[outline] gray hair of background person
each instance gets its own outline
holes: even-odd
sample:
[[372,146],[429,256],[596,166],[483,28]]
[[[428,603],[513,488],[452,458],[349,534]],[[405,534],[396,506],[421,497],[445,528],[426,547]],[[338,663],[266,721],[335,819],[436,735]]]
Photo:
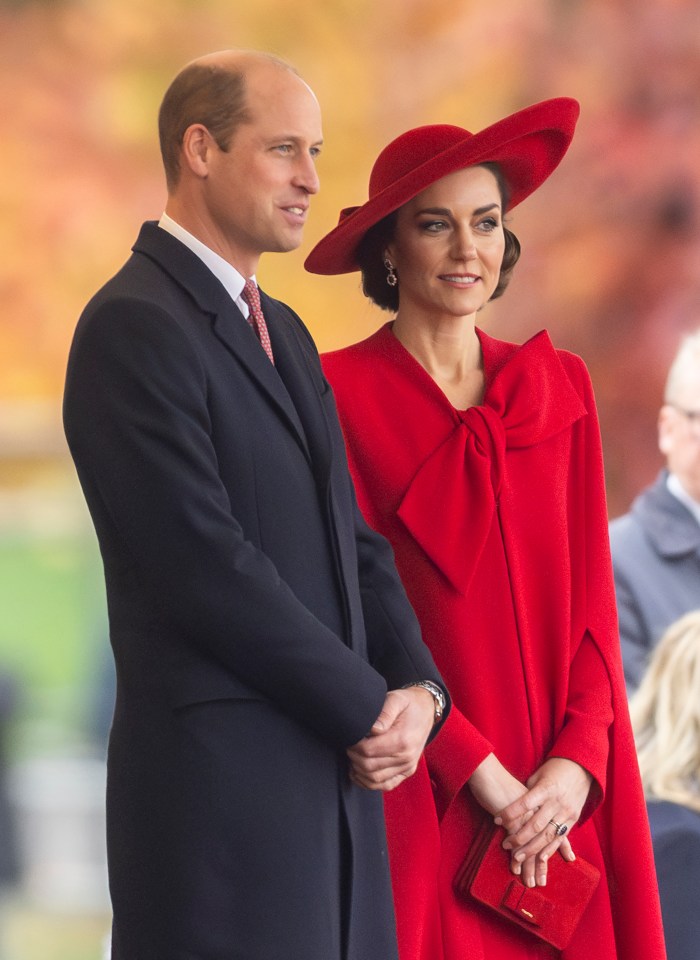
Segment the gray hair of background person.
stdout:
[[637,745],[639,763],[645,794],[650,798],[670,801],[700,812],[700,610],[694,610],[673,623],[664,633],[652,657],[647,673],[630,702],[630,712]]
[[664,395],[664,403],[672,405],[679,401],[679,393],[684,385],[690,380],[697,379],[700,373],[700,329],[699,329],[683,338],[668,373]]

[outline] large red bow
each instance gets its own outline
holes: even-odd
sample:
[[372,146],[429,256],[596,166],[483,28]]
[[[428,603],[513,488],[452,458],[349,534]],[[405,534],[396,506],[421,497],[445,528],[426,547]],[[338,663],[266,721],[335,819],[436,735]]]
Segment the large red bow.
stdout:
[[541,333],[529,341],[504,364],[488,387],[483,405],[455,412],[455,428],[423,463],[413,478],[400,503],[397,514],[412,536],[458,592],[465,594],[489,533],[504,477],[507,450],[528,447],[544,441],[565,429],[586,413],[583,403],[568,377],[546,333]]

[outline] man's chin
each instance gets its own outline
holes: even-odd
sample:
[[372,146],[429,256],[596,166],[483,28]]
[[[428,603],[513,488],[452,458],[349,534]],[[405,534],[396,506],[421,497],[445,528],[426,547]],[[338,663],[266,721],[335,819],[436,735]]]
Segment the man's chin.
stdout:
[[277,239],[274,246],[271,244],[267,251],[273,253],[276,252],[280,253],[291,252],[299,248],[303,239],[303,234],[302,230],[299,230],[298,234]]

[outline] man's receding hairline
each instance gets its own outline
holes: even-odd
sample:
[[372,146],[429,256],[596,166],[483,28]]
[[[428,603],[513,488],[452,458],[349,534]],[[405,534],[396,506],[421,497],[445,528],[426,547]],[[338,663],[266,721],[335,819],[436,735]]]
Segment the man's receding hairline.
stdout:
[[291,63],[271,53],[251,50],[229,51],[224,50],[217,53],[207,54],[188,62],[181,70],[178,77],[190,72],[207,71],[219,71],[239,80],[243,94],[246,118],[242,120],[243,124],[251,122],[249,97],[250,87],[249,80],[258,68],[267,66],[275,68],[280,72],[286,72],[299,79],[315,97],[310,87]]
[[219,69],[233,74],[238,73],[244,78],[249,69],[264,65],[273,66],[299,76],[299,72],[292,64],[276,55],[264,51],[244,50],[223,50],[215,53],[206,54],[191,61],[182,68],[182,72],[194,67]]

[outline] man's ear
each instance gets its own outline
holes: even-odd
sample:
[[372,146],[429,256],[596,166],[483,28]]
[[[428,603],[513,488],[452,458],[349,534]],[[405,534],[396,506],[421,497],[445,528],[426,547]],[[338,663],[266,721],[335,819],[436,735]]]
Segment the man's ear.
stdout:
[[182,163],[187,166],[196,177],[205,178],[209,175],[209,163],[211,156],[211,152],[215,145],[213,140],[207,128],[202,124],[197,123],[189,126],[184,133],[182,143]]
[[661,453],[666,457],[670,451],[672,442],[672,425],[673,409],[667,405],[663,405],[660,409],[657,422],[658,434],[658,446]]

